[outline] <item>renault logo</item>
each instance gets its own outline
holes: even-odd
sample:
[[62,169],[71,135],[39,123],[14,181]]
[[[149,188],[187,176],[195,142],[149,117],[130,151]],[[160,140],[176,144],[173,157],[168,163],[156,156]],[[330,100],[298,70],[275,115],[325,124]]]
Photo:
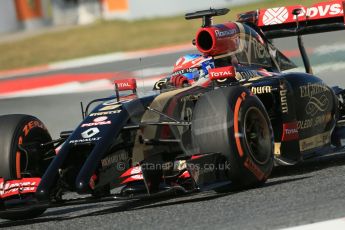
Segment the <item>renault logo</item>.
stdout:
[[100,132],[98,128],[96,127],[92,128],[91,128],[81,133],[81,136],[84,138],[90,138],[94,136]]

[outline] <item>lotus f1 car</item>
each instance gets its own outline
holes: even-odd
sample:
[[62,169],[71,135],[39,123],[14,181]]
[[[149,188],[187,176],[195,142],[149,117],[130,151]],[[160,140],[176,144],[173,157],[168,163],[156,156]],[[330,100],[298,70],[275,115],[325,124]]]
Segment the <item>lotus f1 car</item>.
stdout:
[[[344,1],[335,1],[328,3],[320,3],[310,8],[301,6],[281,7],[282,16],[276,17],[271,12],[278,9],[260,10],[241,14],[236,22],[213,25],[211,18],[228,13],[228,9],[213,9],[186,14],[186,19],[202,18],[202,27],[198,30],[193,43],[203,56],[214,60],[214,68],[209,69],[208,77],[187,87],[175,88],[168,77],[155,84],[156,92],[141,97],[137,96],[135,79],[115,80],[116,96],[94,100],[90,104],[99,103],[89,113],[90,103],[83,112],[83,121],[72,131],[61,132],[60,139],[53,140],[42,122],[33,116],[25,115],[6,115],[0,117],[0,217],[6,219],[34,218],[42,214],[47,208],[75,204],[122,199],[142,199],[168,195],[186,194],[209,189],[219,190],[232,187],[253,187],[264,183],[270,175],[274,164],[292,165],[304,160],[321,156],[342,147],[345,116],[344,97],[345,91],[337,87],[331,88],[313,74],[302,40],[302,35],[345,29]],[[282,71],[294,68],[294,64],[271,43],[270,39],[296,35],[307,73],[283,73]],[[66,200],[63,195],[69,192],[75,192],[83,198]],[[122,187],[121,193],[115,195],[112,189]],[[127,89],[133,92],[128,95],[123,95]]]

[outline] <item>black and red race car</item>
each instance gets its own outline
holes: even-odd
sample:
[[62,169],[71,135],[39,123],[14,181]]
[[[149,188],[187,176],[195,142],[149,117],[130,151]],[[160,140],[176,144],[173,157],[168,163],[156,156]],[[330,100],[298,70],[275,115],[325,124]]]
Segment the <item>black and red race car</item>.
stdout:
[[[83,121],[72,131],[61,132],[60,139],[53,140],[42,122],[35,117],[17,114],[0,116],[0,217],[6,219],[34,218],[42,214],[46,208],[121,199],[144,199],[190,193],[211,189],[219,191],[230,188],[249,188],[264,183],[269,177],[274,164],[292,165],[304,160],[332,153],[342,147],[345,116],[344,99],[345,91],[338,87],[329,87],[319,78],[314,76],[302,40],[302,35],[345,29],[344,1],[335,1],[327,3],[320,3],[310,8],[299,6],[284,7],[250,12],[239,15],[237,22],[212,25],[212,17],[227,14],[228,9],[211,9],[187,14],[186,19],[202,18],[202,25],[193,41],[202,56],[214,60],[214,66],[208,70],[208,76],[189,85],[175,74],[159,81],[155,86],[157,92],[137,97],[135,79],[115,80],[116,93],[114,97],[95,99],[83,110]],[[296,66],[272,44],[270,39],[297,35],[299,47],[307,73],[283,73]],[[82,198],[64,199],[67,192],[77,192]],[[113,194],[113,189],[122,187],[120,194]],[[124,96],[126,89],[133,92]],[[93,103],[99,103],[89,112]]]

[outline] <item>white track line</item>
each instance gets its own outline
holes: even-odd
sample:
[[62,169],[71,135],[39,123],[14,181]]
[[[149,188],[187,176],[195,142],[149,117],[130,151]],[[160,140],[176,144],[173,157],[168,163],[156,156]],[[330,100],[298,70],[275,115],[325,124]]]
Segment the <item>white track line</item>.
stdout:
[[345,218],[339,218],[341,219],[337,219],[321,222],[305,225],[294,227],[282,229],[283,230],[344,230],[345,228]]
[[73,68],[83,67],[101,64],[119,61],[122,60],[126,60],[131,59],[127,57],[125,53],[111,53],[113,54],[108,54],[95,56],[77,59],[73,59],[73,60],[59,62],[53,63],[49,65],[51,71],[52,70],[57,70]]
[[139,59],[149,57],[178,53],[179,52],[196,52],[195,47],[191,44],[184,44],[170,47],[154,48],[154,49],[129,52],[118,52],[98,55],[81,58],[51,63],[47,64],[46,67],[40,68],[36,70],[32,70],[28,72],[20,70],[20,69],[12,71],[4,72],[0,71],[0,78],[9,78],[19,76],[23,76],[29,74],[47,73],[56,70],[61,70],[73,68],[77,68],[96,65],[107,63],[113,63],[121,61]]
[[146,77],[157,76],[162,74],[166,74],[167,73],[172,72],[173,68],[174,67],[169,66],[167,67],[159,67],[147,68],[142,70],[134,71],[132,75],[138,78],[142,78],[141,77],[145,78]]
[[[315,74],[326,71],[331,71],[329,70],[335,71],[344,70],[345,68],[345,62],[337,62],[333,63],[326,63],[318,65],[312,66],[313,70],[313,71]],[[287,72],[303,72],[305,71],[304,67],[300,67],[286,71]]]
[[185,46],[177,47],[174,49],[163,49],[158,53],[153,49],[152,51],[124,52],[119,52],[94,56],[82,58],[52,63],[48,65],[51,70],[57,70],[73,68],[77,68],[96,65],[107,63],[109,63],[129,60],[138,59],[155,56],[158,56],[168,54],[192,50],[195,48],[191,45],[187,45]]
[[96,91],[111,90],[113,87],[113,83],[106,79],[100,79],[102,80],[92,81],[87,83],[73,82],[66,83],[47,87],[44,87],[33,89],[24,90],[7,93],[0,94],[0,98],[2,99],[7,98],[30,97],[34,96],[53,95],[73,93],[88,92]]
[[320,55],[325,55],[334,53],[339,52],[344,52],[345,50],[345,44],[343,43],[341,44],[323,45],[319,47],[315,48],[313,53],[322,56]]
[[[45,87],[34,89],[18,91],[8,93],[0,94],[0,99],[16,98],[23,97],[29,97],[40,96],[51,95],[68,94],[77,93],[90,92],[105,91],[109,91],[109,93],[113,92],[114,88],[113,82],[107,79],[101,79],[101,80],[86,82],[88,83],[72,82],[66,83],[53,86]],[[145,80],[137,80],[137,85],[139,89],[145,87],[153,88],[153,84],[159,79],[149,79]]]
[[[82,83],[78,82],[70,82],[58,85],[34,89],[30,89],[19,91],[9,92],[11,93],[0,94],[0,98],[26,97],[48,95],[60,94],[77,93],[97,91],[113,90],[113,84],[110,80],[104,79],[99,79],[99,80]],[[137,78],[137,82],[138,88],[149,87],[153,87],[153,84],[158,80],[163,77],[168,73],[172,71],[172,67],[154,67],[132,72],[130,75]],[[332,70],[337,71],[345,70],[345,62],[338,62],[334,63],[328,63],[317,65],[313,67],[314,73],[318,73]],[[304,68],[296,68],[286,72],[304,72]],[[155,78],[149,78],[153,76],[158,76]]]

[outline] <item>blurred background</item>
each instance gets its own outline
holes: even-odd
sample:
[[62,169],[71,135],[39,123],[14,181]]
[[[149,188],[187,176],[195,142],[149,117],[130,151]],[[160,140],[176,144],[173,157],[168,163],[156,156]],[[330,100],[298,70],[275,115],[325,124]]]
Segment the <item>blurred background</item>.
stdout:
[[294,0],[286,1],[264,0],[152,0],[27,0],[1,0],[0,5],[0,70],[7,70],[30,67],[71,59],[108,53],[139,50],[157,47],[189,43],[200,25],[200,21],[185,21],[183,15],[187,12],[205,9],[211,7],[215,8],[226,7],[232,10],[228,15],[214,19],[218,22],[235,19],[238,13],[250,10],[285,5],[303,4],[310,5],[321,0],[306,0],[302,1]]
[[[202,9],[210,7],[209,1],[196,1],[198,0],[183,1],[179,0],[175,1],[169,0],[165,1],[155,0],[140,1],[136,0],[10,0],[8,1],[1,1],[0,6],[1,21],[0,28],[0,32],[7,32],[19,30],[27,30],[41,28],[45,26],[70,25],[80,25],[92,23],[99,19],[109,20],[116,19],[132,20],[148,18],[174,16],[189,10]],[[213,7],[228,6],[230,3],[234,5],[243,4],[259,0],[248,0],[244,1],[234,0],[219,0],[211,2]]]

